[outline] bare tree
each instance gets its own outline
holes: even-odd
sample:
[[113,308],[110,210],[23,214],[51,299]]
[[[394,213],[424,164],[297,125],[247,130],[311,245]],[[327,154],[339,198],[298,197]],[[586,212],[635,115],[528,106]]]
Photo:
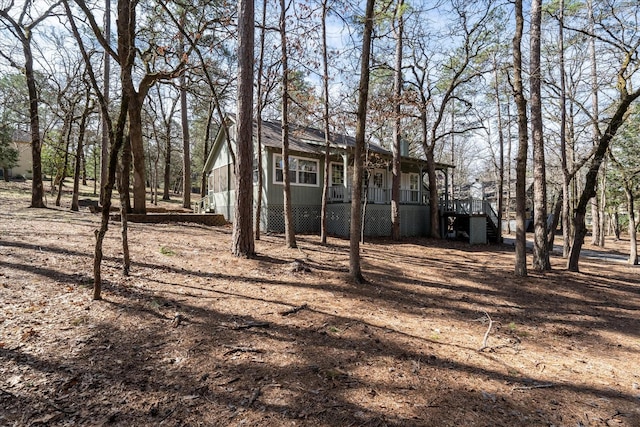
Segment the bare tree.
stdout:
[[267,0],[263,0],[260,31],[258,68],[257,71],[257,106],[256,111],[257,145],[257,153],[254,154],[257,156],[257,196],[255,202],[254,228],[255,240],[260,240],[261,230],[262,200],[263,183],[262,140],[262,112],[264,104],[263,100],[264,92],[263,72],[264,68],[265,43]]
[[[573,221],[575,231],[569,255],[567,267],[569,271],[579,271],[579,256],[587,233],[586,222],[586,210],[592,198],[596,196],[598,175],[612,140],[627,118],[630,106],[640,95],[640,89],[634,89],[633,78],[638,70],[638,52],[640,52],[640,39],[635,28],[626,24],[637,20],[639,11],[637,6],[622,2],[617,4],[612,3],[605,5],[599,19],[592,20],[594,24],[593,31],[582,28],[572,28],[572,30],[594,38],[608,48],[608,54],[612,61],[619,61],[615,81],[615,88],[617,92],[617,99],[604,111],[611,111],[612,115],[607,121],[605,131],[600,131],[599,127],[593,129],[597,132],[597,142],[594,148],[594,153],[587,170],[582,190],[579,196],[577,204],[574,210]],[[591,120],[598,120],[595,116]],[[618,26],[612,31],[614,25]]]
[[291,197],[289,146],[289,72],[288,61],[287,40],[286,17],[287,8],[285,0],[280,0],[280,23],[279,28],[280,32],[281,44],[282,82],[282,103],[281,112],[282,134],[282,158],[284,209],[285,240],[287,247],[292,248],[297,247],[292,214]]
[[[599,132],[599,93],[598,76],[596,52],[596,38],[594,34],[595,25],[594,8],[593,0],[588,0],[586,4],[588,16],[590,37],[588,35],[588,41],[590,58],[591,86],[591,99],[592,109],[591,113],[592,119],[592,135],[594,148],[598,144]],[[596,194],[591,200],[592,228],[592,244],[596,246],[600,244],[600,235],[604,231],[600,229],[600,202]]]
[[[440,224],[438,188],[436,170],[436,150],[447,137],[456,133],[462,134],[482,127],[474,122],[459,128],[453,127],[445,130],[446,116],[449,108],[456,100],[468,109],[472,108],[472,103],[461,96],[462,88],[466,87],[491,68],[484,53],[492,41],[489,27],[494,23],[493,2],[489,1],[478,5],[472,2],[454,1],[453,5],[456,21],[454,26],[460,41],[456,49],[447,48],[448,53],[439,53],[435,55],[428,44],[429,38],[423,35],[408,38],[413,54],[413,62],[410,67],[414,79],[409,82],[415,90],[414,97],[421,129],[420,133],[421,143],[427,162],[427,171],[429,186],[430,226],[431,237],[440,238]],[[434,63],[431,56],[443,56],[445,61]]]
[[237,151],[235,157],[235,205],[233,226],[232,249],[233,254],[240,257],[249,257],[255,255],[255,246],[252,227],[252,217],[253,213],[252,198],[253,191],[252,178],[253,148],[253,81],[254,73],[253,68],[254,56],[254,0],[238,0],[238,68],[237,79],[238,85],[237,92],[238,96],[237,107]]
[[[102,117],[106,118],[108,125],[110,145],[107,181],[105,185],[100,227],[95,231],[96,241],[94,252],[93,272],[94,276],[93,300],[102,300],[101,262],[103,257],[103,242],[108,228],[111,206],[112,192],[115,185],[118,154],[125,140],[124,132],[127,119],[128,106],[127,97],[123,95],[120,104],[120,109],[114,129],[108,108],[108,104],[99,88],[92,64],[85,48],[70,7],[68,1],[63,2],[69,23],[85,63],[87,75],[101,108]],[[126,236],[126,227],[123,227],[123,246],[125,257],[123,264],[123,270],[127,275],[129,266],[127,241]],[[125,208],[120,211],[126,215]]]
[[638,265],[637,234],[637,224],[635,214],[635,194],[638,188],[638,178],[640,178],[640,169],[635,165],[630,168],[625,167],[617,158],[614,154],[610,152],[609,157],[612,161],[620,175],[624,192],[626,199],[626,208],[629,220],[628,229],[630,240],[630,249],[629,253],[628,264],[633,265]]
[[515,0],[515,15],[516,25],[513,40],[513,64],[514,68],[513,81],[513,87],[518,116],[518,136],[519,144],[516,165],[516,233],[515,256],[515,275],[522,277],[527,276],[526,249],[526,226],[525,222],[526,206],[526,169],[528,145],[528,132],[527,109],[522,80],[522,53],[521,49],[524,21],[522,6],[522,0]]
[[35,27],[49,17],[62,1],[58,1],[52,4],[38,16],[32,16],[32,12],[35,8],[33,0],[27,0],[22,3],[17,19],[12,14],[12,9],[15,3],[11,2],[0,9],[0,21],[19,42],[23,53],[23,63],[19,63],[0,46],[0,56],[7,60],[11,66],[23,72],[26,79],[28,92],[32,154],[32,195],[30,208],[44,208],[44,190],[43,186],[41,156],[42,142],[40,132],[39,100],[32,48],[32,44]]
[[[101,145],[101,172],[100,176],[101,180],[100,191],[100,204],[103,205],[104,199],[104,187],[107,181],[108,173],[109,146],[110,144],[108,122],[105,117],[101,117],[102,134]],[[106,48],[103,54],[103,97],[108,107],[110,100],[111,56]],[[111,0],[105,0],[104,25],[104,33],[106,37],[105,42],[110,45],[111,39]]]
[[545,271],[551,269],[547,239],[547,199],[545,159],[542,114],[541,81],[541,69],[540,65],[541,53],[541,32],[542,0],[533,0],[531,4],[530,65],[530,95],[531,123],[533,150],[534,194],[534,235],[533,266],[536,271]]
[[497,116],[497,124],[499,151],[498,168],[498,182],[497,191],[498,195],[497,202],[498,200],[497,208],[498,212],[497,219],[497,238],[499,243],[502,243],[502,221],[504,206],[504,181],[505,177],[504,170],[505,165],[504,158],[504,150],[505,146],[502,116],[502,109],[500,97],[500,71],[497,64],[496,58],[496,54],[494,53],[493,61],[495,85],[495,96]]
[[327,223],[326,219],[327,213],[327,205],[329,196],[330,176],[330,128],[329,105],[329,83],[328,60],[327,35],[327,26],[328,0],[321,0],[322,9],[321,26],[322,50],[323,88],[323,122],[325,149],[324,158],[324,175],[321,211],[321,243],[326,245],[327,239]]
[[[107,36],[97,23],[92,10],[87,4],[85,0],[74,0],[86,15],[87,20],[97,39],[105,50],[120,64],[120,78],[123,93],[128,97],[128,105],[129,135],[133,160],[133,212],[142,214],[146,213],[146,195],[145,164],[142,125],[142,107],[149,90],[157,82],[163,80],[173,80],[184,72],[192,47],[175,59],[174,65],[170,65],[170,60],[168,56],[171,51],[162,46],[158,46],[152,40],[148,40],[150,46],[148,51],[141,52],[136,48],[137,22],[137,15],[136,10],[139,0],[117,0],[117,50],[113,50],[107,40]],[[137,76],[135,66],[138,53],[144,63],[145,73],[141,76]],[[156,62],[164,64],[166,68],[156,71],[151,71]]]
[[85,90],[85,101],[80,120],[74,160],[74,174],[72,199],[71,208],[72,211],[79,211],[79,187],[81,170],[81,166],[83,158],[83,153],[84,141],[87,127],[87,123],[91,114],[94,112],[94,107],[91,98],[92,97],[90,84],[85,76],[84,80]]
[[404,0],[398,0],[396,5],[395,16],[392,23],[395,41],[395,58],[393,90],[393,104],[394,112],[393,139],[392,152],[393,156],[392,163],[392,184],[391,207],[392,239],[396,240],[400,240],[400,196],[401,174],[400,160],[401,154],[401,101],[403,80],[402,75],[403,42],[404,16]]
[[361,270],[360,247],[360,233],[362,225],[362,204],[363,167],[365,152],[365,138],[370,69],[370,60],[373,25],[375,0],[367,0],[364,18],[364,25],[360,66],[360,80],[358,90],[358,97],[357,116],[352,184],[350,227],[350,243],[349,276],[356,283],[365,283]]
[[[179,78],[180,94],[181,116],[182,137],[183,145],[183,208],[190,208],[191,202],[191,159],[190,148],[189,125],[188,113],[187,94],[188,94],[186,72],[181,74]],[[181,32],[180,39],[179,52],[183,55],[185,51],[185,46],[184,37]],[[183,9],[181,16],[181,27],[184,28],[186,13]]]

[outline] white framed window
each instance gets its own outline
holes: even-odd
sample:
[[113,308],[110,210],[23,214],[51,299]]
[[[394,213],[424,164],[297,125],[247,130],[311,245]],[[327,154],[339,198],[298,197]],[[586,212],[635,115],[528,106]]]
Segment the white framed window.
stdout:
[[[318,160],[292,156],[289,156],[289,172],[290,183],[294,185],[307,186],[312,186],[317,187],[319,184],[319,164]],[[283,183],[284,181],[283,176],[284,162],[281,154],[274,154],[274,183]]]
[[417,174],[411,174],[410,173],[409,178],[409,179],[410,201],[415,202],[419,201],[418,200],[419,192],[419,175]]
[[331,163],[331,186],[343,186],[345,177],[344,168],[344,164],[340,163]]
[[418,190],[419,188],[419,175],[417,174],[410,174],[409,177],[409,189],[412,190]]
[[372,176],[372,177],[373,182],[372,183],[374,187],[379,188],[383,188],[384,186],[384,174],[383,172],[375,171]]

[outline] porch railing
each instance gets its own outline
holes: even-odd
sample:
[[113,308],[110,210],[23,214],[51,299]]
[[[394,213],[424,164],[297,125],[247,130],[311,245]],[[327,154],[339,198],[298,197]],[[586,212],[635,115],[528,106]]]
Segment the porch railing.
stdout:
[[215,202],[212,194],[208,194],[197,201],[192,202],[192,209],[194,213],[206,213],[215,211]]
[[[387,204],[391,202],[391,188],[368,187],[366,190],[367,203],[372,203]],[[331,186],[329,190],[329,202],[350,202],[351,198],[351,188],[346,188],[343,186]],[[421,204],[419,190],[400,189],[400,202],[404,204]],[[363,197],[365,196],[364,189],[363,191]],[[428,199],[423,197],[423,201]]]
[[446,203],[443,199],[440,203],[440,209],[445,212],[452,212],[458,214],[464,214],[468,215],[481,214],[486,215],[497,228],[498,217],[496,212],[489,201],[480,199],[470,199],[456,200],[447,200]]

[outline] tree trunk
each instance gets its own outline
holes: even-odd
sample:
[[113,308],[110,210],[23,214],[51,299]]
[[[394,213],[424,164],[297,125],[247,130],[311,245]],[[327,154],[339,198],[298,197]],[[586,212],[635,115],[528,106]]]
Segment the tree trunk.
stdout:
[[324,174],[322,198],[321,213],[321,243],[324,245],[327,241],[327,207],[329,195],[329,188],[331,184],[330,151],[330,129],[329,106],[329,86],[328,63],[327,32],[327,27],[326,23],[328,10],[328,0],[322,0],[322,16],[321,20],[322,40],[323,88],[323,118],[325,145],[324,162]]
[[68,161],[72,127],[73,105],[71,111],[68,112],[68,117],[69,123],[67,127],[66,132],[63,136],[65,139],[64,145],[65,147],[62,166],[59,171],[57,178],[56,176],[58,186],[56,199],[55,206],[61,206],[61,197],[65,179],[67,175]]
[[90,108],[89,88],[87,88],[87,96],[84,109],[79,126],[79,132],[75,155],[74,179],[73,186],[73,190],[71,208],[72,211],[79,211],[79,207],[78,203],[79,197],[79,187],[81,171],[81,167],[83,159],[83,149],[84,139],[88,117],[91,111]]
[[560,193],[554,205],[553,216],[552,222],[548,228],[547,233],[547,242],[548,252],[552,254],[555,241],[555,237],[556,231],[560,221],[560,218],[563,206],[563,198],[562,193]]
[[[590,67],[591,86],[592,120],[592,132],[593,144],[595,147],[598,143],[599,133],[599,108],[597,64],[598,58],[596,57],[595,36],[590,36],[589,41]],[[595,192],[594,197],[591,202],[592,226],[592,244],[597,246],[600,242],[600,212],[599,201]],[[593,0],[588,0],[587,4],[589,24],[589,32],[594,35],[594,29],[595,23],[593,11]]]
[[[569,271],[579,272],[579,256],[587,233],[585,221],[586,209],[589,202],[596,194],[596,185],[600,166],[605,156],[611,141],[620,127],[624,122],[626,113],[631,103],[640,96],[640,90],[636,90],[630,94],[626,92],[626,81],[618,81],[618,88],[620,91],[620,99],[614,115],[610,120],[605,131],[599,139],[596,149],[585,178],[584,188],[581,194],[574,212],[574,228],[575,232],[567,267]],[[618,79],[623,80],[620,74]]]
[[[110,133],[111,144],[110,144],[107,180],[104,190],[104,203],[102,207],[100,228],[95,231],[96,241],[94,252],[94,260],[93,267],[94,279],[93,300],[102,300],[101,263],[103,256],[103,241],[108,229],[112,194],[115,183],[116,172],[118,160],[118,154],[123,144],[128,104],[128,98],[123,94],[121,101],[121,108],[114,134]],[[101,106],[103,113],[107,113],[107,105],[103,102]],[[84,60],[88,63],[88,57]],[[70,10],[66,13],[70,14]],[[78,34],[75,38],[79,38]]]
[[627,202],[627,209],[629,213],[629,225],[630,247],[630,253],[628,261],[629,265],[638,265],[637,235],[636,223],[634,207],[634,195],[631,187],[631,183],[627,182],[625,184],[625,191]]
[[262,13],[260,34],[259,61],[258,65],[257,88],[258,92],[257,97],[257,110],[256,114],[257,136],[257,151],[256,155],[257,159],[257,193],[254,220],[254,228],[255,240],[260,240],[261,234],[262,201],[263,183],[263,162],[262,156],[263,152],[262,145],[262,121],[263,99],[263,75],[264,63],[266,20],[267,0],[263,0],[262,5]]
[[108,228],[111,203],[111,196],[114,185],[118,153],[122,143],[128,108],[127,98],[123,95],[120,105],[120,112],[115,131],[111,129],[111,122],[108,111],[108,105],[99,90],[93,70],[90,59],[85,49],[81,38],[75,23],[68,3],[65,3],[65,9],[76,40],[80,48],[93,89],[100,103],[101,112],[106,119],[108,123],[109,134],[111,143],[110,149],[108,171],[108,178],[104,188],[105,192],[105,204],[102,209],[101,222],[99,229],[95,230],[96,241],[94,252],[94,259],[93,266],[94,280],[93,299],[98,300],[102,299],[101,291],[102,287],[101,276],[101,263],[103,256],[103,241]]
[[237,152],[235,156],[235,177],[236,181],[235,190],[235,204],[232,241],[232,252],[235,256],[244,257],[254,256],[255,252],[252,224],[253,211],[252,202],[253,123],[253,103],[254,23],[254,0],[238,0],[238,55],[237,92],[238,96],[237,105]]
[[515,0],[515,8],[516,28],[513,40],[514,72],[513,82],[514,88],[515,100],[518,112],[518,138],[519,142],[518,153],[516,163],[516,233],[515,256],[515,272],[516,276],[524,277],[527,276],[526,252],[526,226],[525,222],[526,206],[526,169],[528,145],[528,126],[526,101],[524,97],[522,78],[522,58],[521,45],[524,21],[522,7],[522,0]]
[[[122,179],[120,181],[120,185],[118,189],[120,198],[121,235],[122,239],[123,257],[122,271],[124,276],[129,276],[130,268],[130,257],[128,241],[128,227],[129,179],[124,177],[129,175],[130,163],[130,159],[127,159],[123,151],[123,153],[121,160],[122,165],[121,166]],[[128,145],[126,140],[124,146]]]
[[170,131],[171,130],[167,129],[166,143],[164,155],[164,163],[163,186],[163,195],[162,200],[166,201],[170,200],[171,174],[171,138]]
[[146,214],[146,186],[144,153],[141,110],[148,86],[143,87],[141,82],[140,92],[136,91],[134,84],[133,68],[135,59],[136,11],[137,0],[118,0],[117,26],[118,40],[118,52],[120,56],[120,60],[122,91],[128,102],[128,122],[129,128],[128,132],[133,160],[133,212],[139,214]]
[[189,127],[187,109],[187,90],[182,86],[186,85],[185,77],[181,76],[181,120],[182,124],[183,146],[183,207],[188,209],[191,205],[191,169]]
[[607,165],[606,160],[603,163],[601,172],[600,173],[600,184],[599,211],[598,215],[599,221],[599,228],[600,232],[599,237],[598,246],[605,248],[606,226],[606,189],[607,182],[606,169]]
[[592,245],[597,246],[599,245],[600,233],[600,220],[599,213],[600,211],[599,200],[597,196],[597,182],[596,184],[596,191],[590,203],[591,211],[591,227],[592,231],[591,236],[591,241]]
[[158,204],[159,182],[159,166],[158,168],[159,160],[159,153],[158,156],[154,159],[153,170],[153,189],[154,187],[153,196],[153,203],[156,207]]
[[357,117],[354,156],[354,167],[352,180],[352,196],[350,222],[349,276],[355,283],[361,283],[365,281],[362,275],[360,257],[360,231],[362,226],[361,211],[362,184],[365,141],[365,134],[369,85],[370,65],[370,58],[375,0],[367,0],[364,24],[360,70],[360,76],[358,96]]
[[502,119],[500,96],[500,85],[499,72],[495,56],[494,54],[493,61],[495,80],[495,95],[496,99],[497,121],[499,148],[498,183],[498,187],[497,191],[498,195],[497,200],[497,239],[500,244],[503,242],[502,233],[502,225],[504,205],[504,135]]
[[131,184],[130,186],[131,166],[132,155],[129,135],[125,136],[122,147],[121,170],[120,182],[122,186],[122,193],[121,200],[124,201],[124,206],[127,213],[132,213],[132,208],[130,198],[130,192]]
[[567,137],[566,133],[567,123],[566,98],[567,98],[564,53],[564,0],[560,0],[559,13],[559,54],[560,76],[560,142],[562,173],[562,192],[561,221],[563,240],[563,257],[567,258],[569,253],[570,233],[570,195],[569,191],[571,178],[568,167],[567,144]]
[[534,233],[533,266],[536,271],[546,271],[551,269],[547,236],[547,214],[546,174],[542,114],[541,79],[540,59],[541,55],[541,32],[542,0],[533,0],[531,8],[530,63],[530,95],[531,123],[533,150],[534,196]]
[[[182,73],[179,80],[180,90],[181,116],[181,120],[183,143],[183,208],[191,208],[191,166],[190,143],[189,128],[188,113],[186,79],[186,73]],[[184,26],[185,18],[185,12],[182,13],[181,22]],[[184,51],[183,39],[180,42],[180,49]],[[182,33],[181,34],[181,38],[183,38]]]
[[280,5],[281,9],[280,20],[281,51],[282,73],[282,137],[283,177],[284,214],[285,236],[286,246],[290,248],[297,248],[293,219],[292,214],[289,166],[290,161],[289,156],[289,128],[288,107],[289,103],[288,76],[289,71],[288,66],[287,38],[286,29],[286,11],[285,0],[280,0]]
[[81,152],[81,175],[82,183],[83,187],[88,185],[87,180],[87,175],[86,158],[84,150],[84,148]]
[[429,199],[430,221],[431,222],[430,229],[430,236],[437,239],[441,238],[440,229],[440,219],[438,202],[437,181],[434,153],[434,145],[432,144],[426,152],[427,168],[427,173],[429,185]]
[[[214,108],[213,101],[211,101],[209,107],[207,118],[207,123],[205,131],[204,139],[203,144],[203,158],[206,163],[209,153],[209,142],[211,134],[211,126],[214,112]],[[201,181],[201,197],[207,197],[207,184],[208,178],[203,170]]]
[[391,206],[392,240],[400,240],[400,197],[401,175],[401,106],[402,84],[402,56],[403,50],[404,0],[398,0],[395,13],[395,18],[394,23],[398,24],[394,25],[395,51],[394,82],[393,87],[393,96],[394,118],[392,151],[393,155],[392,164],[392,189]]
[[511,181],[512,171],[511,161],[512,145],[512,140],[511,125],[512,121],[511,116],[511,104],[509,101],[506,103],[507,115],[507,162],[508,166],[507,171],[507,191],[506,206],[507,234],[511,234],[511,203],[512,185]]
[[129,141],[133,162],[133,208],[132,212],[138,214],[146,214],[146,186],[144,148],[143,143],[142,120],[141,112],[142,106],[142,98],[136,94],[129,103]]
[[44,196],[44,190],[42,178],[41,149],[41,140],[39,123],[38,100],[38,93],[35,80],[35,72],[33,68],[33,59],[31,49],[31,33],[29,33],[23,42],[23,50],[25,57],[25,70],[29,100],[29,108],[31,131],[32,159],[32,171],[33,175],[32,184],[32,195],[30,208],[42,208],[46,207],[43,200]]
[[[109,134],[110,130],[108,129],[109,123],[103,112],[101,116],[102,128],[101,163],[101,172],[100,176],[101,180],[100,191],[100,204],[104,206],[104,187],[107,181],[108,176],[109,154],[109,147],[110,143]],[[110,68],[111,57],[110,53],[105,49],[103,56],[104,65],[103,74],[103,95],[104,101],[108,108],[110,96],[110,80],[111,66]],[[104,23],[105,27],[104,34],[111,34],[111,0],[105,0],[105,4]],[[111,42],[109,37],[106,38],[107,43]]]

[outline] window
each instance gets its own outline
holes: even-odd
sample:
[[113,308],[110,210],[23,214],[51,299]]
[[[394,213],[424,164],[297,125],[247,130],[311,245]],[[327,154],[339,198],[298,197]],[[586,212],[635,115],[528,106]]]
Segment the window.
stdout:
[[410,190],[417,190],[419,189],[418,185],[419,179],[417,174],[411,174],[410,177],[410,187],[409,185]]
[[[235,187],[235,181],[233,171],[233,169],[231,169],[231,165],[226,165],[213,169],[209,177],[209,189],[215,193],[224,192],[228,190],[233,190]],[[229,173],[231,170],[231,177],[229,177]]]
[[260,171],[259,172],[258,163],[258,155],[254,156],[252,168],[253,168],[253,183],[256,184],[258,183],[258,179]]
[[[289,175],[290,183],[305,186],[318,186],[318,175],[319,165],[317,160],[307,159],[289,156]],[[282,156],[276,154],[274,157],[274,183],[283,183],[283,176],[284,162]]]
[[318,164],[316,161],[308,160],[304,160],[300,159],[298,162],[298,181],[300,184],[317,185],[318,169]]
[[415,202],[419,201],[418,200],[419,192],[418,193],[419,187],[419,175],[417,174],[410,174],[409,179],[409,188],[411,192],[410,197],[410,201]]
[[384,176],[382,172],[375,172],[373,175],[373,186],[377,188],[383,188],[384,184]]
[[339,163],[332,163],[331,166],[331,185],[342,186],[344,183],[344,165]]

